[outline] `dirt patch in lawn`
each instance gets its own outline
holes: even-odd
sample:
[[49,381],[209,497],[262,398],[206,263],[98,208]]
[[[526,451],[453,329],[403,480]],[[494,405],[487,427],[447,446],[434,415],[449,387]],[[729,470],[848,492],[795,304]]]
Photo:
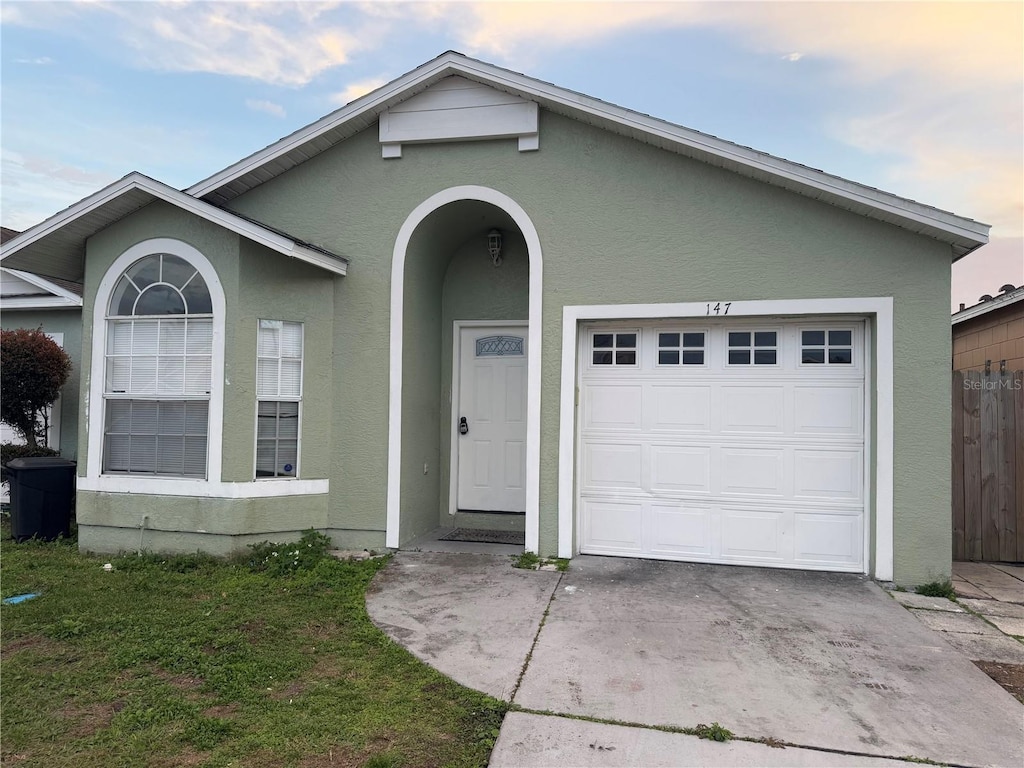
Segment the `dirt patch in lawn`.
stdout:
[[182,766],[197,766],[207,762],[210,756],[209,752],[199,752],[190,747],[187,747],[175,756],[169,758],[165,757],[157,758],[156,761],[147,763],[152,768],[178,768]]
[[203,715],[207,717],[223,719],[230,719],[236,716],[240,709],[240,705],[236,703],[229,703],[231,704],[214,705],[203,711]]
[[14,639],[3,644],[3,653],[7,655],[26,650],[33,650],[40,653],[51,655],[58,649],[59,644],[55,641],[42,635],[33,634],[29,634]]
[[58,711],[58,715],[74,723],[68,733],[68,737],[74,739],[87,737],[109,727],[116,713],[124,708],[124,703],[119,701],[114,702],[96,703],[83,706],[69,705]]
[[989,661],[974,661],[973,663],[1018,700],[1024,703],[1024,665],[1012,664]]

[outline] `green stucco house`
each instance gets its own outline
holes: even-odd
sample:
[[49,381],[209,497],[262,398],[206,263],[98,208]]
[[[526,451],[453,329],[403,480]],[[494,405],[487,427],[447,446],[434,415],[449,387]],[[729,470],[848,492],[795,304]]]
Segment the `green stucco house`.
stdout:
[[6,243],[3,266],[84,283],[77,503],[80,547],[90,550],[226,551],[315,528],[342,547],[400,547],[437,527],[521,528],[527,550],[567,557],[580,553],[863,573],[908,584],[946,577],[950,570],[949,303],[951,263],[986,242],[989,226],[449,52],[182,192],[138,173],[129,175]]

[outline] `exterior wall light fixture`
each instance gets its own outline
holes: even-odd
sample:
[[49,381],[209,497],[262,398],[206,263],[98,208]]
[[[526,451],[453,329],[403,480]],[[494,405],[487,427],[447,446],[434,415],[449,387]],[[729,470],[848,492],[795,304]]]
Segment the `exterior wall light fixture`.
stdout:
[[493,266],[498,267],[502,262],[502,247],[503,237],[501,231],[497,229],[491,229],[487,236],[488,252],[492,261]]

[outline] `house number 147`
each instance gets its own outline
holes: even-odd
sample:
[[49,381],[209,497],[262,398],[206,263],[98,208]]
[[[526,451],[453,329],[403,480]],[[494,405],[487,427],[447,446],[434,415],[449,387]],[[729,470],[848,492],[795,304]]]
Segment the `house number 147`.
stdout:
[[731,306],[732,302],[719,302],[712,305],[709,303],[706,305],[707,309],[706,315],[727,315]]

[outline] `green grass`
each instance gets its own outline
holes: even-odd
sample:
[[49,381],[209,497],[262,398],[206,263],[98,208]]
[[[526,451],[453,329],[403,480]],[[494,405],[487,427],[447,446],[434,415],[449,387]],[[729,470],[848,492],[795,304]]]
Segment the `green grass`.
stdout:
[[485,766],[507,705],[459,685],[413,658],[374,627],[365,613],[364,592],[383,561],[343,562],[318,554],[315,537],[295,556],[296,545],[264,548],[229,563],[202,555],[99,557],[81,555],[73,542],[14,544],[2,529],[2,597],[38,591],[39,598],[0,608],[2,764],[52,766],[356,766],[399,767]]

